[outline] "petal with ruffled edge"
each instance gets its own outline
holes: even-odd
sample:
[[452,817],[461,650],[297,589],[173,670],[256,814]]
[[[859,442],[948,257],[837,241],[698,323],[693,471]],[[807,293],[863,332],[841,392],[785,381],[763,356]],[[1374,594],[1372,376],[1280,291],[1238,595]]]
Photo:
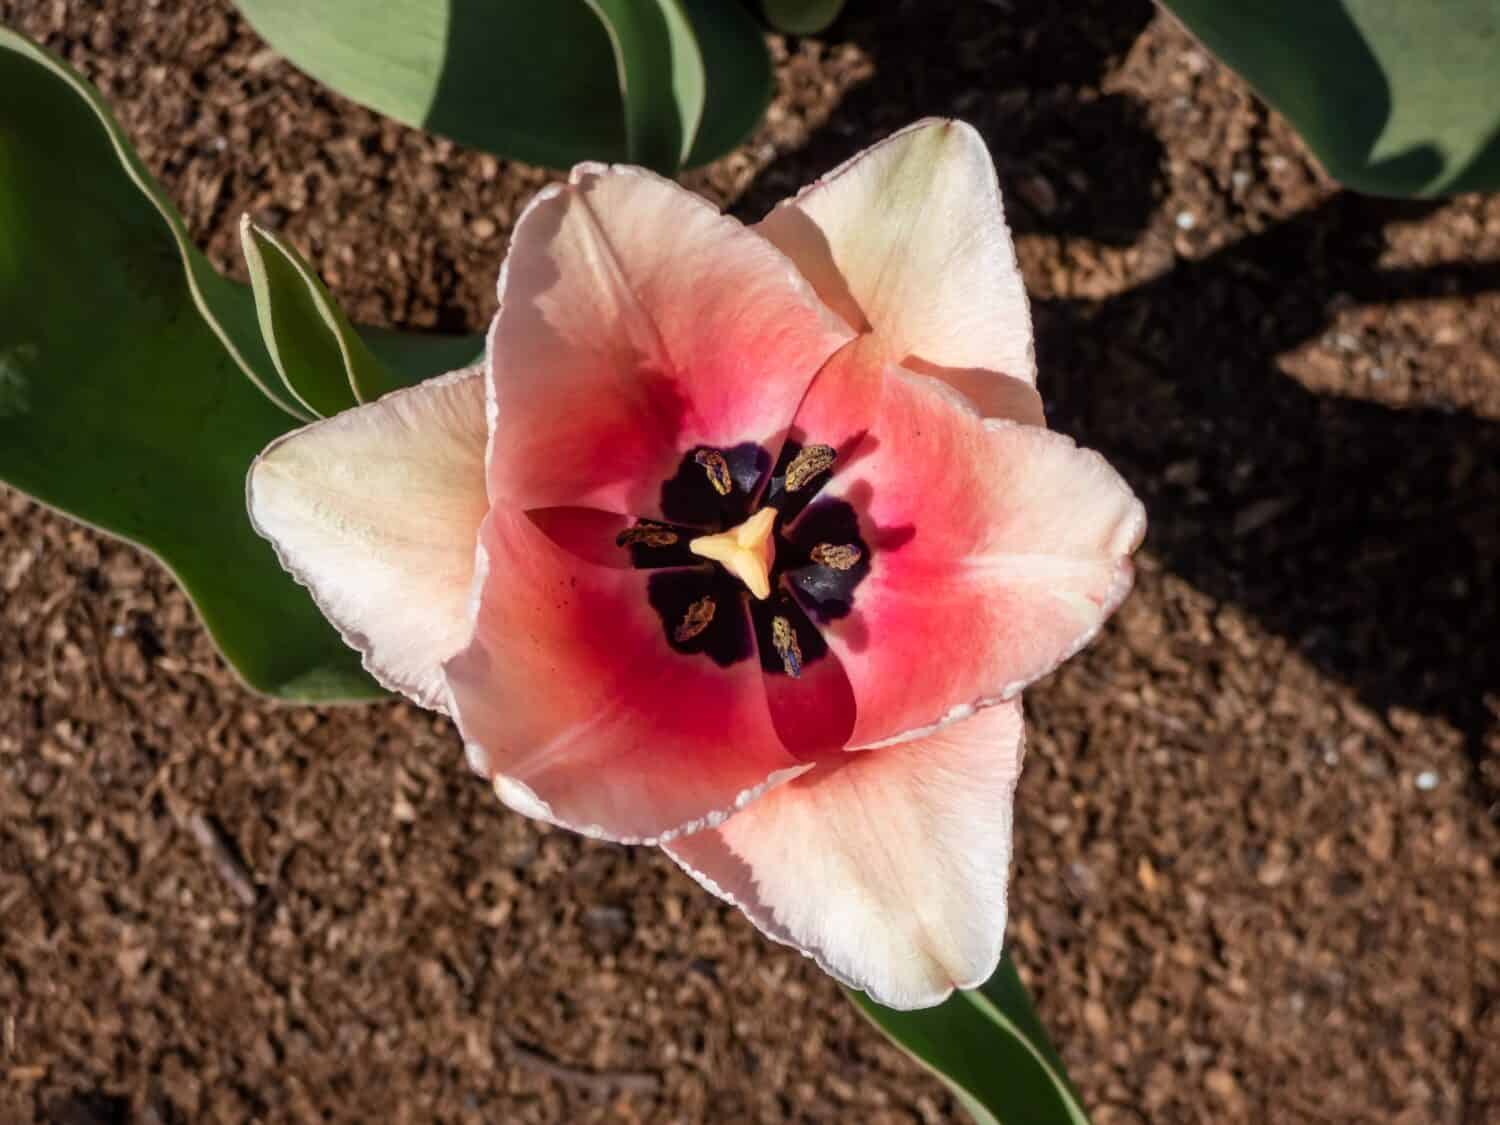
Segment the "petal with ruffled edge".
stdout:
[[1041,424],[1041,403],[1036,394],[1032,326],[1026,295],[1003,211],[995,169],[982,139],[973,128],[959,121],[927,119],[891,135],[775,208],[756,228],[795,262],[823,299],[855,330],[871,332],[884,343],[889,358],[915,371],[940,378],[969,396],[984,415]]
[[939,1004],[954,989],[978,986],[998,964],[1004,931],[1013,798],[1022,758],[1023,726],[1019,701],[990,709],[918,741],[841,756],[769,791],[715,829],[674,839],[665,850],[706,888],[740,908],[768,937],[800,948],[833,976],[889,1007],[908,1009]]
[[[799,768],[772,728],[739,590],[708,568],[643,571],[596,563],[572,541],[587,535],[590,521],[574,517],[537,519],[502,507],[492,510],[481,528],[476,580],[478,604],[473,642],[446,665],[456,718],[475,766],[493,779],[500,798],[521,811],[588,834],[629,842],[655,841],[690,826],[701,826],[740,806],[780,771]],[[692,642],[707,651],[679,652],[667,645],[667,633],[701,594],[719,598],[706,630]]]
[[[1098,454],[1078,449],[1070,439],[1044,429],[978,417],[967,402],[941,383],[892,367],[876,374],[847,348],[810,389],[793,425],[794,440],[844,441],[849,448],[814,501],[787,529],[786,536],[805,547],[823,535],[828,512],[842,503],[858,518],[859,537],[869,552],[866,569],[846,600],[820,597],[816,574],[791,573],[788,578],[819,624],[853,687],[858,718],[848,744],[857,747],[903,738],[1015,694],[1086,644],[1127,594],[1134,574],[1129,558],[1144,533],[1144,511],[1124,481]],[[859,400],[851,437],[850,402]]]
[[582,506],[643,516],[660,516],[660,489],[693,447],[778,446],[799,399],[825,359],[849,336],[788,260],[766,241],[684,189],[640,169],[580,164],[568,182],[541,191],[518,222],[500,281],[500,310],[491,328],[493,438],[488,473],[492,501],[520,508]]
[[477,531],[488,508],[484,485],[485,421],[483,368],[478,366],[422,383],[293,432],[272,443],[254,463],[247,478],[247,501],[252,523],[273,544],[284,567],[311,592],[317,604],[350,645],[364,654],[364,665],[380,683],[436,710],[447,706],[441,663],[465,645],[469,632],[468,598],[473,572]]

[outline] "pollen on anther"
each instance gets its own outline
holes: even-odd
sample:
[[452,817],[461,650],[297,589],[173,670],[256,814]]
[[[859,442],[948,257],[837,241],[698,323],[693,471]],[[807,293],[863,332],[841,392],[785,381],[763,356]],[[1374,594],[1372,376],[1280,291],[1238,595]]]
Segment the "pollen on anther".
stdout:
[[702,633],[712,623],[716,610],[716,603],[712,597],[704,596],[690,605],[683,618],[674,631],[674,639],[680,644],[692,639]]
[[814,444],[805,447],[798,452],[788,466],[784,478],[786,492],[797,492],[832,465],[836,456],[834,448],[828,445]]
[[727,495],[732,491],[734,484],[728,464],[723,454],[716,450],[700,450],[694,457],[695,462],[704,469],[712,486],[719,495]]
[[794,630],[789,620],[783,616],[777,616],[772,619],[772,642],[781,659],[784,670],[790,677],[799,678],[802,668],[802,653]]
[[615,540],[616,545],[622,547],[641,545],[649,547],[664,547],[676,544],[679,538],[676,532],[656,524],[641,523],[625,529],[618,533]]
[[859,547],[854,545],[836,545],[828,543],[819,543],[810,553],[811,561],[838,571],[848,571],[858,564],[862,557],[862,553]]

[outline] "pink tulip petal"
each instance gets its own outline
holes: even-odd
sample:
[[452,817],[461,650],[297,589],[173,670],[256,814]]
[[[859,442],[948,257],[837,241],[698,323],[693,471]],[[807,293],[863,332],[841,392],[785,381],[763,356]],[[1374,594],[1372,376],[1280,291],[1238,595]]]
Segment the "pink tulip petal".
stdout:
[[458,723],[478,769],[496,779],[497,793],[526,813],[593,835],[631,842],[658,840],[691,825],[703,825],[747,800],[776,773],[799,764],[782,746],[771,724],[740,593],[732,585],[720,605],[704,641],[737,645],[737,658],[723,666],[704,652],[675,652],[666,642],[663,619],[652,607],[647,584],[658,579],[730,583],[707,569],[646,571],[598,565],[555,538],[559,523],[544,529],[528,515],[497,507],[486,519],[480,534],[477,623],[473,643],[446,665]]
[[[949,382],[978,401],[983,414],[1032,423],[1040,414],[1040,402],[1026,389],[1036,382],[1030,311],[1005,220],[995,170],[982,138],[964,122],[929,119],[890,136],[775,208],[756,229],[791,257],[827,304],[857,331],[871,331],[883,344],[890,359]],[[987,389],[979,376],[1001,382]]]
[[917,358],[908,356],[903,366],[913,373],[930,375],[959,392],[982,417],[1010,420],[1025,425],[1046,426],[1043,402],[1036,386],[987,369],[945,368],[927,364]]
[[[839,459],[826,486],[786,532],[796,542],[853,540],[855,528],[840,533],[841,522],[857,517],[857,538],[870,553],[849,592],[819,593],[817,571],[789,575],[852,683],[858,715],[849,745],[859,747],[907,736],[1013,695],[1087,643],[1129,590],[1133,572],[1128,558],[1144,533],[1144,512],[1123,480],[1096,454],[1080,450],[1067,438],[1038,428],[979,418],[962,398],[940,383],[892,367],[882,374],[878,394],[863,390],[857,412],[864,435],[851,457]],[[847,432],[848,388],[871,382],[870,366],[851,361],[844,371],[832,364],[809,392],[793,425],[793,439],[814,443]]]
[[1001,950],[1005,921],[1013,796],[1022,759],[1023,725],[1018,701],[989,709],[926,738],[876,750],[845,755],[770,790],[716,828],[673,839],[665,850],[706,888],[740,908],[767,936],[800,949],[843,983],[866,990],[880,1004],[905,1009],[939,1004],[955,988],[977,987],[995,970]]
[[466,644],[471,625],[467,609],[477,531],[487,509],[483,475],[486,436],[483,368],[475,367],[423,383],[295,431],[272,444],[253,464],[247,482],[247,501],[253,524],[274,546],[283,565],[302,583],[348,643],[363,654],[365,667],[383,686],[406,694],[423,706],[444,710],[447,695],[440,665]]
[[824,360],[849,336],[786,258],[755,234],[680,187],[640,169],[580,165],[567,183],[541,191],[518,222],[500,281],[500,309],[490,334],[493,436],[488,473],[491,500],[519,508],[582,506],[641,516],[660,515],[660,489],[694,446],[728,449],[748,442],[775,449],[803,392]]

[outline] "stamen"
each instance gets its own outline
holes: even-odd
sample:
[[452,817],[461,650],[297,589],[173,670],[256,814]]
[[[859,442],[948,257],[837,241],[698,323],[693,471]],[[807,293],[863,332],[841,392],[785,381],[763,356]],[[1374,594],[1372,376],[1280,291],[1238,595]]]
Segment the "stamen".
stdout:
[[832,466],[837,453],[830,445],[814,444],[802,448],[788,466],[784,478],[785,490],[790,493],[797,492],[817,476]]
[[706,596],[690,605],[683,618],[674,631],[674,638],[680,645],[702,633],[713,621],[716,611],[716,603],[712,597]]
[[790,622],[786,617],[777,615],[772,621],[772,638],[773,644],[782,661],[783,667],[788,676],[795,678],[800,677],[802,666],[802,653],[794,630]]
[[663,526],[647,522],[642,522],[625,529],[618,533],[615,540],[617,546],[622,547],[641,545],[657,548],[676,544],[679,538],[677,533]]
[[858,564],[862,557],[862,551],[856,545],[835,545],[827,543],[821,543],[814,547],[810,554],[812,561],[835,570],[848,571]]
[[716,450],[700,450],[695,456],[694,461],[704,469],[712,486],[719,495],[727,495],[732,491],[734,484],[727,462],[722,453]]

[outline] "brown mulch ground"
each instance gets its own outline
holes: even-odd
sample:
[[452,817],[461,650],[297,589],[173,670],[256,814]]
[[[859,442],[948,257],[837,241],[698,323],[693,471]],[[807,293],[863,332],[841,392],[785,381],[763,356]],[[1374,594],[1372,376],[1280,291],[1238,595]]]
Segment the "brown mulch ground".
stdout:
[[[1105,452],[1133,482],[1153,515],[1137,592],[1094,648],[1026,697],[1035,735],[1019,799],[1011,933],[1017,958],[1098,1125],[1145,1122],[1489,1122],[1500,1116],[1500,197],[1400,205],[1338,193],[1283,123],[1143,0],[854,3],[828,39],[777,43],[781,95],[752,143],[689,181],[748,217],[872,140],[924,113],[960,114],[983,129],[1000,164],[1034,301],[1052,424]],[[139,555],[0,490],[0,1122],[130,1122],[939,1122],[959,1115],[942,1088],[860,1023],[829,980],[702,893],[657,853],[590,843],[509,815],[468,772],[448,724],[403,705],[319,711],[270,706],[235,685],[165,574]],[[61,52],[101,88],[217,263],[236,272],[234,222],[247,209],[303,248],[357,318],[457,330],[483,325],[510,223],[547,174],[471,153],[355,109],[278,61],[221,0],[0,0],[0,18]],[[223,878],[226,847],[254,882]]]

